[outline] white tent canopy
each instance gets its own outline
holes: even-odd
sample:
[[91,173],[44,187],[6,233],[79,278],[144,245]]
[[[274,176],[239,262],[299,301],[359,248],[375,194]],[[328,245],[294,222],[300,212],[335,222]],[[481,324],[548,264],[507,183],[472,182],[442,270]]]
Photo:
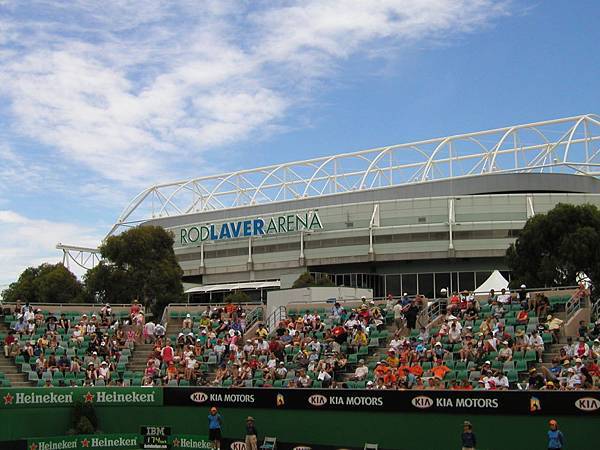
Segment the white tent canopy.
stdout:
[[279,279],[275,281],[247,282],[223,284],[207,285],[189,288],[185,292],[186,294],[195,293],[204,293],[222,291],[232,291],[246,289],[246,290],[253,289],[260,289],[276,287],[279,288],[281,283]]
[[488,293],[492,288],[497,293],[501,291],[504,287],[508,293],[508,282],[502,275],[498,270],[494,270],[487,280],[480,285],[480,286],[476,288],[475,293],[479,294]]

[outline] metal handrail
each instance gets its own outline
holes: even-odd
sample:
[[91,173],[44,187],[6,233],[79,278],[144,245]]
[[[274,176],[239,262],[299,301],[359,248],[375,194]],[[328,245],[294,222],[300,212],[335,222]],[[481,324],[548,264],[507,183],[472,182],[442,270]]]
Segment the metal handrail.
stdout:
[[246,329],[250,329],[254,324],[262,320],[264,316],[264,309],[262,306],[258,306],[258,307],[250,311],[246,316]]
[[265,326],[269,332],[272,332],[276,327],[278,323],[282,320],[287,319],[287,310],[286,306],[279,306],[273,311],[265,321]]
[[593,304],[591,311],[591,316],[592,320],[597,320],[600,316],[600,299]]
[[442,315],[446,313],[447,305],[447,298],[437,298],[430,302],[427,307],[427,313],[429,318],[429,322],[433,321]]

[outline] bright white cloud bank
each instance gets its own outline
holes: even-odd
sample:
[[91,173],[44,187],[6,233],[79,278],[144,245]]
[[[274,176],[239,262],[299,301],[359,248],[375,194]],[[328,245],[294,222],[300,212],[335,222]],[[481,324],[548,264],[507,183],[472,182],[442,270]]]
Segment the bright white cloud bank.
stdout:
[[[393,56],[403,47],[430,41],[440,42],[486,26],[493,18],[507,14],[507,1],[481,0],[304,0],[279,2],[210,0],[206,1],[99,1],[3,0],[0,4],[0,132],[37,142],[52,153],[45,155],[95,173],[97,180],[91,185],[106,190],[107,185],[136,190],[148,184],[207,171],[207,151],[286,128],[286,119],[300,104],[317,99],[319,93],[343,68],[343,63],[355,56]],[[57,241],[67,235],[74,239],[70,225],[40,221],[25,226],[49,226],[52,231],[26,245],[15,230],[24,228],[22,223],[8,222],[5,215],[0,270],[12,272],[12,265],[30,264],[45,258]],[[0,165],[7,176],[16,177],[26,166],[36,173],[45,173],[36,158],[15,154],[6,147],[0,153]],[[184,166],[176,161],[195,160],[196,166]],[[5,178],[0,183],[5,192],[12,179]]]

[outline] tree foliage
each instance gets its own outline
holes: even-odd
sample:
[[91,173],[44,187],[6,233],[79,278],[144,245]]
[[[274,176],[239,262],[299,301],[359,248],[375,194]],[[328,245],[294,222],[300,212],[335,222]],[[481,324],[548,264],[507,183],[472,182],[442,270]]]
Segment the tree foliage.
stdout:
[[86,273],[85,280],[87,292],[100,300],[119,303],[128,302],[136,298],[146,306],[151,308],[155,316],[159,315],[168,303],[183,301],[182,271],[175,257],[173,249],[173,236],[161,227],[144,226],[131,229],[119,235],[109,237],[100,247],[100,251],[105,261]]
[[232,293],[225,296],[224,301],[226,302],[230,302],[235,304],[242,303],[247,303],[251,301],[251,300],[250,296],[246,293],[242,291],[236,291]]
[[320,277],[318,281],[308,272],[304,272],[293,282],[292,288],[317,287],[330,287],[335,285],[329,278],[324,276]]
[[3,300],[8,302],[23,301],[49,303],[63,303],[80,302],[84,300],[84,294],[82,284],[77,280],[76,276],[60,263],[56,264],[49,264],[45,263],[37,267],[29,267],[22,272],[17,281],[9,285],[7,289],[3,291],[2,296]]
[[600,212],[596,206],[587,204],[583,205],[559,204],[547,213],[536,215],[528,220],[517,240],[507,251],[506,255],[508,265],[513,275],[511,282],[514,288],[522,283],[533,287],[575,285],[578,273],[583,272],[594,282],[598,283],[600,279]]

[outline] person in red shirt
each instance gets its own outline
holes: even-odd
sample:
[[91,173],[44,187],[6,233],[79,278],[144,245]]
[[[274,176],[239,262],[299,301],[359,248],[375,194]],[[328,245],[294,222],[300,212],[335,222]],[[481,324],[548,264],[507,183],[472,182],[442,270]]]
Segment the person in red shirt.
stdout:
[[138,300],[134,300],[130,308],[130,318],[132,319],[139,313],[141,308],[139,302],[138,304]]
[[525,309],[523,309],[519,311],[516,317],[516,321],[520,324],[524,325],[528,323],[528,311]]
[[172,346],[171,347],[171,343],[170,339],[168,339],[165,346],[161,351],[161,358],[164,364],[168,366],[170,362],[174,361],[174,350]]
[[448,314],[452,313],[454,311],[458,310],[460,305],[460,297],[458,296],[456,292],[454,292],[449,301],[449,304],[447,308]]
[[4,353],[5,357],[9,357],[10,355],[10,349],[12,345],[16,340],[14,336],[14,331],[11,331],[4,339]]
[[600,365],[599,367],[596,361],[590,361],[587,366],[587,368],[592,377],[596,378],[600,378]]

